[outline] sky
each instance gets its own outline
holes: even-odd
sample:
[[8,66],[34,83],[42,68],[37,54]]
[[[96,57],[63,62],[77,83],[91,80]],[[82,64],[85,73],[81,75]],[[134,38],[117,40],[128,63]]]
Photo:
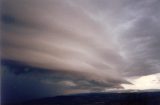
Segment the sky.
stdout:
[[1,56],[2,60],[2,87],[4,100],[16,101],[25,100],[36,98],[53,96],[57,95],[90,92],[100,92],[111,89],[137,89],[141,90],[148,89],[160,89],[160,80],[159,76],[160,70],[160,57],[159,53],[160,49],[160,19],[159,21],[160,15],[160,0],[2,0],[2,14],[1,18],[2,28],[2,37],[1,35],[2,44],[1,48],[2,52]]
[[133,85],[126,84],[122,84],[122,86],[126,89],[140,90],[155,89],[160,89],[160,84],[159,86],[160,80],[160,73],[156,73],[158,74],[153,74],[145,76],[137,77],[131,78],[133,79],[129,78],[128,77],[128,81],[130,81]]

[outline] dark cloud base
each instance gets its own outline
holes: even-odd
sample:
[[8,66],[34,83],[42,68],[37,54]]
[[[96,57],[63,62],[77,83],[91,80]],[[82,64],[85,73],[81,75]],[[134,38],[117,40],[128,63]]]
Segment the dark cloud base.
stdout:
[[[45,70],[43,70],[38,68],[34,68],[24,64],[8,60],[2,60],[2,70],[1,68],[2,76],[2,103],[19,102],[32,99],[45,97],[57,95],[58,94],[56,88],[54,90],[54,87],[50,87],[42,83],[41,80],[46,77],[41,76],[43,75],[41,74],[46,75],[49,73]],[[53,92],[51,94],[51,88],[53,88]]]
[[76,93],[94,92],[98,92],[103,91],[107,88],[122,88],[119,84],[119,83],[110,84],[102,83],[92,80],[88,80],[84,79],[81,77],[74,76],[68,73],[68,74],[56,72],[56,71],[39,68],[32,67],[23,63],[10,60],[3,59],[1,62],[2,64],[2,101],[3,103],[14,102],[19,102],[27,100],[45,97],[47,97],[65,94],[72,94],[73,90]]

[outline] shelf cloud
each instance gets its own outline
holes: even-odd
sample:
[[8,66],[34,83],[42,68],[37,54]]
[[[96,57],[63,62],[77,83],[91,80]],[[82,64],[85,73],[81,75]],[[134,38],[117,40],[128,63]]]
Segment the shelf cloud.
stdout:
[[[102,91],[108,88],[123,88],[120,84],[131,84],[125,79],[131,76],[142,76],[160,72],[159,68],[160,66],[160,57],[159,53],[160,49],[160,31],[159,29],[160,25],[159,0],[137,0],[133,1],[129,0],[84,0],[86,1],[78,0],[25,0],[4,0],[2,3],[2,20],[2,59],[18,62],[32,67],[39,68],[51,72],[52,76],[58,76],[58,81],[54,82],[54,87],[62,87],[62,84],[71,87],[70,91],[60,90],[66,93],[73,93],[69,91],[77,92],[94,90],[95,91]],[[42,83],[52,83],[54,78],[46,80],[42,80]],[[72,90],[73,87],[76,90]]]

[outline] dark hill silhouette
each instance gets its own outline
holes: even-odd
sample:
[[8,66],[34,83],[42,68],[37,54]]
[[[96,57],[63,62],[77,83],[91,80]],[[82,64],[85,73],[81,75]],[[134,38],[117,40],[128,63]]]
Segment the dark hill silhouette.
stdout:
[[110,92],[108,93],[93,93],[81,94],[69,95],[59,96],[47,98],[39,99],[17,104],[11,104],[14,105],[160,105],[160,92],[124,92],[120,93],[114,92]]

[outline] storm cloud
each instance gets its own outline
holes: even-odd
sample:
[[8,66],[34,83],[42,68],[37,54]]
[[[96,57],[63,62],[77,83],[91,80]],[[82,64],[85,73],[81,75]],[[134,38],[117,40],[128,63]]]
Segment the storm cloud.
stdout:
[[[58,76],[58,81],[51,87],[64,87],[60,84],[70,85],[70,87],[75,88],[69,91],[65,91],[66,88],[62,89],[62,93],[72,93],[74,89],[80,92],[81,90],[90,91],[102,91],[111,88],[124,88],[120,85],[129,83],[124,79],[133,76],[141,76],[160,72],[159,68],[160,64],[160,57],[159,53],[160,49],[160,36],[159,23],[160,13],[158,12],[160,3],[158,0],[120,0],[122,1],[114,0],[73,0],[11,0],[3,0],[2,5],[2,59],[15,61],[37,68],[41,68],[47,71],[49,70],[54,77]],[[48,76],[49,80],[41,80],[45,83],[52,83],[55,79]]]

